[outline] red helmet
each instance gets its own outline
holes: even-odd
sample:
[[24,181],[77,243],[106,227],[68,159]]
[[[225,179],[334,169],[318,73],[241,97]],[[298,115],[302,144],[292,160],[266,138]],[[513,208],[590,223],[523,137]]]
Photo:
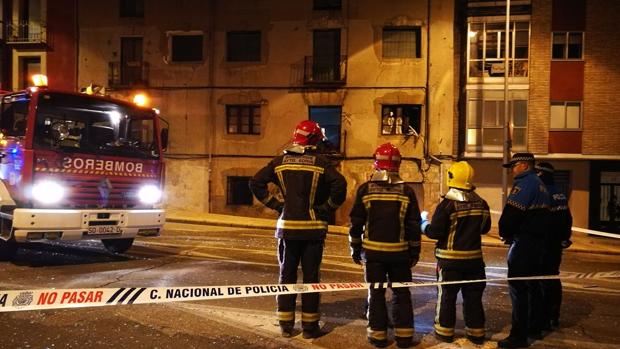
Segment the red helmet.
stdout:
[[324,139],[325,137],[321,128],[318,123],[308,120],[304,120],[297,125],[293,134],[292,143],[305,146],[308,145],[310,146],[315,145],[320,141]]
[[374,155],[375,162],[374,163],[374,168],[378,170],[384,170],[388,171],[397,172],[399,169],[401,161],[401,156],[400,152],[397,147],[389,143],[385,143],[376,148]]

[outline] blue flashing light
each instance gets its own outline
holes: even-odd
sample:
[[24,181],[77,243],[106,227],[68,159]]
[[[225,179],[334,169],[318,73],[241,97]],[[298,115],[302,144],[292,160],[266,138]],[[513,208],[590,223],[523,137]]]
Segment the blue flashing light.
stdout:
[[10,153],[15,154],[18,152],[18,148],[12,148],[10,151]]

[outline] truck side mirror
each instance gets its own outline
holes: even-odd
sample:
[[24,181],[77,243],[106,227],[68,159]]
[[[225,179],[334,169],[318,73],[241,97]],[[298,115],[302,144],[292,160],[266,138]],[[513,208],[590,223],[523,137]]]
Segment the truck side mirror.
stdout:
[[168,140],[169,130],[168,128],[165,128],[161,129],[160,139],[162,148],[162,151],[166,151],[168,147]]

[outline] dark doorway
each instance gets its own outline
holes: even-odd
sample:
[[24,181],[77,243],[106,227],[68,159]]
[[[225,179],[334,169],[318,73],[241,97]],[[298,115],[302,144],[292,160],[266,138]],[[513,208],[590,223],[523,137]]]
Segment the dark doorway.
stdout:
[[312,66],[313,80],[317,82],[334,82],[340,80],[340,29],[335,29],[331,30],[315,30],[313,34],[313,64]]
[[309,109],[309,119],[318,123],[323,130],[327,139],[327,152],[338,153],[340,149],[341,121],[341,116],[342,110],[341,106],[311,106]]
[[121,39],[121,85],[137,85],[143,83],[142,73],[143,67],[143,39],[140,37],[126,37]]

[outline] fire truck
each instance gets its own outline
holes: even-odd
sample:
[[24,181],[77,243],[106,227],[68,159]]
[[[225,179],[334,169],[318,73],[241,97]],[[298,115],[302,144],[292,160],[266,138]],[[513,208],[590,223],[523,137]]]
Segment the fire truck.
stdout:
[[167,129],[161,129],[157,110],[106,97],[54,90],[46,87],[44,82],[20,92],[0,94],[0,255],[3,260],[13,258],[18,242],[27,242],[53,240],[101,240],[105,248],[114,253],[122,253],[128,250],[137,236],[158,236],[165,221],[165,213],[161,206],[164,167],[162,152],[167,142]]

